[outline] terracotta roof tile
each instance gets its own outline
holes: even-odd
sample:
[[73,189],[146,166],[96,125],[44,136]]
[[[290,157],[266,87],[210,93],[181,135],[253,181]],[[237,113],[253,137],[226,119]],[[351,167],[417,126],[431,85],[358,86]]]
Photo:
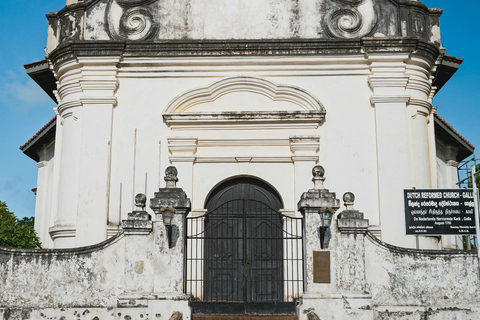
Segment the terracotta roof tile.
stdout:
[[40,60],[42,61],[37,61],[32,63],[26,64],[24,66],[25,69],[28,69],[33,68],[40,65],[47,63],[47,60]]
[[23,145],[19,147],[22,151],[33,141],[45,130],[56,120],[56,117],[54,117],[46,124],[32,137]]
[[444,60],[455,62],[459,64],[461,64],[464,60],[465,59],[458,58],[454,56],[446,54],[444,54]]
[[435,112],[434,114],[437,119],[441,122],[456,135],[469,146],[473,149],[475,149],[475,146],[473,145],[461,135],[444,119],[441,117]]

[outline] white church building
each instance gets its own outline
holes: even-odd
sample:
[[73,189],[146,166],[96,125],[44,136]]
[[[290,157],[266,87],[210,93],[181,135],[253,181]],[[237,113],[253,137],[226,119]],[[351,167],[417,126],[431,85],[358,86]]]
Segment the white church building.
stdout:
[[[47,15],[49,22],[46,60],[25,66],[28,74],[56,101],[55,117],[20,149],[38,163],[38,177],[35,228],[46,250],[35,251],[0,248],[0,259],[6,271],[0,278],[7,293],[0,293],[0,315],[12,320],[29,306],[29,315],[38,320],[42,314],[64,319],[88,309],[84,319],[228,319],[219,314],[243,315],[274,314],[270,319],[465,319],[480,318],[480,295],[477,262],[472,253],[444,249],[464,249],[461,236],[424,237],[405,235],[404,189],[457,188],[457,165],[473,153],[474,147],[438,115],[431,100],[459,67],[462,60],[446,54],[440,40],[440,9],[431,9],[415,0],[77,0],[67,0],[67,7]],[[29,277],[32,290],[20,285]],[[339,209],[343,194],[346,210]],[[56,288],[44,288],[46,280]]]

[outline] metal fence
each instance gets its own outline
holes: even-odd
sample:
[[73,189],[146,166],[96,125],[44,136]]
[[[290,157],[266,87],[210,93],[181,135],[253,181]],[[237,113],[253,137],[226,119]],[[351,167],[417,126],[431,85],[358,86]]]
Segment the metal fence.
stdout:
[[185,292],[192,295],[194,301],[213,302],[296,302],[303,291],[304,280],[303,247],[303,219],[284,215],[260,201],[241,199],[229,201],[203,215],[187,217],[186,244]]

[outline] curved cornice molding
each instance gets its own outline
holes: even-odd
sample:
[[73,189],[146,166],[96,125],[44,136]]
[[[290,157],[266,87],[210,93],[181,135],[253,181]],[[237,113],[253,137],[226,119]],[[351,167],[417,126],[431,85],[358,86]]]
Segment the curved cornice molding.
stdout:
[[365,54],[370,55],[374,53],[406,53],[426,59],[432,66],[440,55],[439,47],[415,37],[406,38],[373,38],[351,39],[305,39],[271,40],[239,40],[219,41],[175,40],[159,42],[145,41],[102,41],[86,40],[66,42],[48,54],[48,58],[54,67],[67,60],[82,57],[180,57],[243,56],[262,56],[293,55],[297,56],[308,55],[334,55]]
[[169,104],[165,110],[165,114],[185,113],[194,106],[215,101],[220,97],[235,92],[246,92],[263,95],[274,101],[280,101],[289,102],[300,107],[302,111],[308,111],[319,112],[325,114],[325,109],[319,100],[307,91],[299,87],[288,85],[281,85],[262,78],[254,77],[239,76],[226,78],[213,83],[208,86],[190,90],[178,96],[173,100]]

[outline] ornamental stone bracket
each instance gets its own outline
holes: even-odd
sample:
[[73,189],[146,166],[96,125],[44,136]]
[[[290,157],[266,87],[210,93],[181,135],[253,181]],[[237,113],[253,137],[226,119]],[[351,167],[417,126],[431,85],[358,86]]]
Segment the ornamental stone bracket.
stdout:
[[318,152],[320,148],[320,136],[290,136],[289,139],[290,148],[294,156],[293,155],[294,160],[299,160],[305,158],[309,160],[313,157],[314,161],[318,161]]

